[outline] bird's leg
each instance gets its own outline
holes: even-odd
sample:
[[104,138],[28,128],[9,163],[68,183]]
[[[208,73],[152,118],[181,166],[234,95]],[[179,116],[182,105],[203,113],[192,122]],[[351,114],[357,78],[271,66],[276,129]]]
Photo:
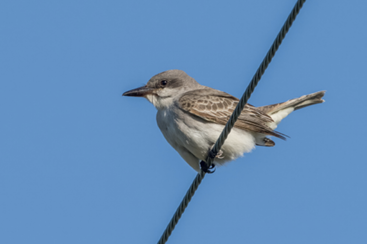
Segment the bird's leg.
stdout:
[[[201,161],[200,164],[201,169],[206,173],[214,173],[216,169],[215,168],[215,164],[213,163],[208,167],[207,163],[205,161]],[[224,153],[221,149],[214,157],[211,152],[214,146],[214,144],[210,147],[209,154],[209,158],[210,156],[213,160],[214,158],[223,159],[224,157]]]
[[[222,150],[218,150],[220,151],[216,154],[215,158],[222,159],[224,158],[224,152]],[[213,148],[215,144],[213,144],[210,149],[209,154]]]
[[[203,172],[204,171],[206,173],[207,173],[211,174],[215,172],[216,168],[215,170],[215,164],[212,163],[208,168],[208,166],[206,162],[205,161],[201,161],[200,164],[200,166]],[[211,170],[212,169],[214,170]]]

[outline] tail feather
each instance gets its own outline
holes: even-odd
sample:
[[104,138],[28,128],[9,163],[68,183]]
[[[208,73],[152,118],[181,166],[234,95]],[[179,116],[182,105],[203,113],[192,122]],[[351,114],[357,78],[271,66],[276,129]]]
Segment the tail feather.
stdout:
[[325,91],[321,91],[307,95],[302,96],[298,98],[292,99],[285,102],[266,106],[260,107],[257,108],[261,110],[267,114],[270,115],[274,122],[272,122],[268,125],[273,129],[275,129],[282,119],[283,119],[292,112],[299,109],[304,108],[304,107],[324,102],[325,101],[321,98],[325,95]]
[[307,95],[302,96],[298,98],[292,99],[282,103],[278,103],[276,104],[259,107],[257,108],[259,109],[266,113],[270,115],[285,109],[288,108],[293,108],[293,110],[295,110],[308,106],[320,103],[323,103],[324,101],[322,98],[324,95],[326,91],[321,91]]
[[[298,109],[315,104],[322,103],[325,101],[321,98],[325,95],[325,91],[321,91],[311,94],[302,96],[298,98],[292,99],[285,102],[266,106],[256,108],[267,114],[271,117],[273,121],[268,123],[268,125],[273,131],[281,121],[283,119],[292,112]],[[266,137],[266,135],[259,135],[256,139],[256,145],[261,146],[273,147],[276,144],[272,140]],[[286,135],[282,134],[278,132],[274,131],[278,135],[277,137],[284,139]]]

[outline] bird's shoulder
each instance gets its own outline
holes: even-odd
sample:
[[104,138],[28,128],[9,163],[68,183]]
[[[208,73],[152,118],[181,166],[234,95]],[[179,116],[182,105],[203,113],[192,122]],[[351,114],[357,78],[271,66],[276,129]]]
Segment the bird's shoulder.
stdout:
[[238,99],[224,92],[210,88],[206,87],[201,89],[194,90],[187,92],[181,96],[178,102],[179,107],[183,110],[190,113],[202,118],[208,121],[215,122],[220,122],[221,120],[228,119],[238,102]]
[[[226,124],[232,114],[238,103],[239,99],[227,93],[207,87],[202,89],[193,90],[185,93],[178,100],[178,107],[182,110],[194,116],[196,116],[206,121],[224,125]],[[274,120],[264,111],[249,104],[246,104],[234,126],[245,131],[261,133],[267,135],[275,136],[282,139],[285,139],[284,135],[271,129],[267,124]]]
[[[194,90],[187,92],[180,97],[178,101],[178,106],[183,110],[187,112],[191,113],[204,119],[208,121],[216,122],[225,124],[233,112],[239,101],[239,99],[225,92],[207,87],[206,88]],[[244,110],[243,110],[239,119],[246,120],[250,120],[254,119],[264,123],[272,121],[271,117],[259,110],[255,107],[249,104],[246,104]]]

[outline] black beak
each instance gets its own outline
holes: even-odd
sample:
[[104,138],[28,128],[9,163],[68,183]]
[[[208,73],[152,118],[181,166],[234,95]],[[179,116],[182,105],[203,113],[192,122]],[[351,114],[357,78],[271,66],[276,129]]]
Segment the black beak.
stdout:
[[127,91],[122,94],[122,96],[129,96],[140,97],[144,97],[144,96],[149,94],[153,94],[153,93],[155,89],[153,88],[149,88],[145,86],[138,88]]

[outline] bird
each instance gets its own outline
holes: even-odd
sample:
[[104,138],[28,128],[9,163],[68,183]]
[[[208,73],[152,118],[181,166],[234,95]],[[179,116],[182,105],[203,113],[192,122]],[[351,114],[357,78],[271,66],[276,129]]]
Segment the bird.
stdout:
[[[204,162],[238,103],[239,99],[227,93],[200,84],[185,72],[181,70],[174,69],[162,72],[153,76],[144,86],[124,92],[122,96],[141,97],[145,98],[154,105],[157,110],[156,120],[159,128],[167,141],[195,171],[200,172],[203,165],[199,162]],[[323,103],[324,90],[280,103],[258,107],[246,104],[242,112],[222,147],[214,159],[213,165],[221,166],[249,152],[256,146],[274,147],[276,143],[268,137],[274,137],[285,140],[287,136],[275,130],[279,123],[293,111],[312,105]],[[205,167],[204,172],[211,172]]]

